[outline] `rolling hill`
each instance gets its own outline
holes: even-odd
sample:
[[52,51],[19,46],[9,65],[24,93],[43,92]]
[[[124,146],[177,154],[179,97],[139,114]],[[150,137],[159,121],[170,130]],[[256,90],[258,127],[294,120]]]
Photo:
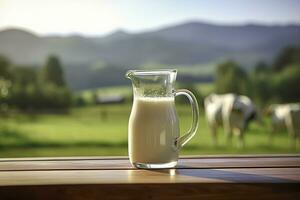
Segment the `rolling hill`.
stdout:
[[[55,54],[59,56],[66,67],[67,75],[69,81],[74,88],[82,88],[89,87],[89,84],[81,85],[75,81],[88,82],[94,82],[90,80],[81,77],[88,77],[88,74],[94,74],[96,70],[90,67],[99,62],[106,63],[110,66],[123,71],[129,68],[138,68],[148,63],[156,63],[165,66],[193,66],[197,67],[207,63],[213,63],[223,59],[234,59],[241,63],[244,67],[250,67],[260,60],[271,61],[280,49],[288,45],[300,45],[300,25],[272,25],[274,26],[257,24],[237,25],[224,25],[212,24],[195,21],[173,25],[150,31],[139,33],[129,33],[123,30],[119,30],[108,35],[100,37],[89,37],[80,35],[64,36],[40,36],[31,32],[18,29],[8,29],[0,31],[0,54],[7,55],[15,64],[37,65],[41,65],[49,54]],[[74,79],[74,77],[79,77],[79,79]]]

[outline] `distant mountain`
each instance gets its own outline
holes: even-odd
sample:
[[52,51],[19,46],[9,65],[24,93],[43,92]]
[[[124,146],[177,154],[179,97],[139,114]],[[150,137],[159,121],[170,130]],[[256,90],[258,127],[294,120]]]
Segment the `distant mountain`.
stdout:
[[117,30],[104,37],[105,38],[103,41],[103,38],[99,38],[98,40],[104,42],[108,42],[122,40],[127,38],[130,37],[131,34],[126,32],[125,30],[124,30],[121,29]]
[[3,54],[9,57],[9,58],[15,62],[22,63],[34,63],[41,62],[45,55],[41,56],[41,52],[45,51],[46,44],[44,39],[35,35],[32,33],[25,31],[17,29],[8,29],[0,32],[0,54]]
[[165,38],[171,40],[182,40],[196,43],[201,44],[211,44],[226,47],[232,49],[237,49],[254,48],[263,44],[274,42],[274,38],[277,39],[284,39],[287,43],[296,41],[299,42],[300,40],[300,26],[291,25],[287,26],[270,26],[250,24],[246,25],[237,25],[233,26],[225,25],[216,25],[204,23],[194,22],[189,22],[191,23],[186,23],[175,26],[171,26],[154,32],[146,33],[152,35]]
[[[102,85],[124,84],[123,75],[128,68],[136,68],[155,63],[165,66],[185,66],[198,67],[202,64],[211,63],[224,59],[234,59],[246,67],[251,67],[259,60],[271,61],[280,49],[288,45],[300,45],[300,25],[272,26],[254,24],[242,25],[218,25],[194,21],[170,26],[151,31],[134,34],[121,30],[116,31],[108,35],[100,37],[88,37],[79,35],[65,36],[40,36],[33,33],[18,29],[9,29],[0,31],[0,53],[9,57],[14,63],[21,64],[27,64],[41,65],[49,54],[55,54],[60,57],[66,69],[66,73],[69,84],[75,89],[98,87]],[[98,63],[105,63],[111,70],[92,67]],[[211,80],[212,77],[198,77],[195,79],[185,77],[185,80]],[[119,76],[113,75],[117,73],[122,74]]]
[[233,58],[247,65],[251,65],[261,59],[269,60],[283,47],[287,45],[300,45],[300,26],[296,25],[276,26],[254,25],[256,24],[230,26],[224,25],[219,25],[197,22],[191,22],[167,27],[152,31],[135,34],[131,34],[121,30],[103,37],[66,36],[62,37],[54,36],[41,37],[25,31],[15,29],[11,29],[0,31],[0,54],[5,54],[17,63],[36,64],[41,63],[48,54],[58,54],[66,64],[90,63],[94,63],[100,60],[109,63],[122,67],[131,66],[138,66],[149,62],[173,65],[188,65],[211,62],[220,59]]

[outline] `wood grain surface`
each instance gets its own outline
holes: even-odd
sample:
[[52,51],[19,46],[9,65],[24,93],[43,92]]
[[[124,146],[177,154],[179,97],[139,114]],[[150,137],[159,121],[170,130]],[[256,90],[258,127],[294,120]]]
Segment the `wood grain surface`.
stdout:
[[0,199],[201,199],[300,199],[300,155],[280,155],[274,156],[268,155],[252,156],[244,156],[219,156],[185,157],[180,159],[176,169],[152,170],[142,170],[133,168],[126,157],[86,157],[8,159],[0,159]]
[[[37,159],[26,160],[0,159],[0,171],[35,170],[71,170],[78,169],[82,170],[87,169],[134,169],[127,158],[121,158],[117,157],[113,159],[112,157],[104,158],[106,157],[96,158],[73,158],[69,157],[64,159],[56,159],[52,158],[44,159],[37,158]],[[197,168],[195,169],[216,168],[246,168],[269,167],[300,167],[300,156],[278,156],[276,157],[194,157],[184,158],[186,157],[180,159],[176,168],[178,169]]]

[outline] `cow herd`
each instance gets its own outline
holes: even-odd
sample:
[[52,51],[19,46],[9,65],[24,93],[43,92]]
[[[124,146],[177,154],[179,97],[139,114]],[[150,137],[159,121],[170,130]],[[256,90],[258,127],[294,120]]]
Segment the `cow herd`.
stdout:
[[235,134],[238,138],[238,147],[244,147],[244,136],[250,122],[256,120],[261,123],[263,114],[271,118],[270,141],[272,140],[274,133],[281,129],[285,129],[288,131],[291,141],[292,146],[296,148],[296,142],[297,136],[300,136],[300,104],[278,104],[270,105],[264,112],[260,112],[249,97],[229,93],[231,94],[212,94],[206,97],[204,101],[205,110],[207,122],[212,136],[213,142],[216,146],[218,143],[218,136],[217,132],[218,128],[222,126],[226,135],[227,143],[231,144],[232,138]]

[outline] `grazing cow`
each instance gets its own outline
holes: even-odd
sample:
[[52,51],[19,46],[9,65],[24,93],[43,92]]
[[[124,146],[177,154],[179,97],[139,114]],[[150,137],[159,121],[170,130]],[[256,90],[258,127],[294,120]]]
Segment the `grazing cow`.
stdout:
[[270,140],[272,141],[274,133],[278,132],[278,131],[283,129],[287,129],[288,132],[291,140],[291,145],[296,148],[296,140],[300,135],[300,104],[274,104],[269,107],[268,112],[271,116],[272,122],[272,130],[270,136]]
[[204,102],[205,106],[206,118],[212,134],[214,144],[217,144],[217,128],[223,125],[225,132],[227,136],[227,141],[231,144],[232,133],[236,133],[239,138],[239,142],[238,146],[240,147],[244,146],[244,132],[248,125],[250,121],[256,117],[256,110],[254,105],[251,100],[247,97],[233,94],[224,94],[222,95],[212,94],[205,98]]

